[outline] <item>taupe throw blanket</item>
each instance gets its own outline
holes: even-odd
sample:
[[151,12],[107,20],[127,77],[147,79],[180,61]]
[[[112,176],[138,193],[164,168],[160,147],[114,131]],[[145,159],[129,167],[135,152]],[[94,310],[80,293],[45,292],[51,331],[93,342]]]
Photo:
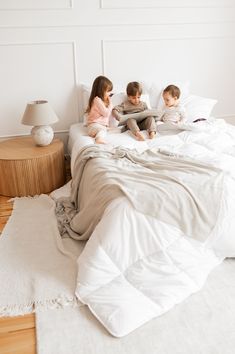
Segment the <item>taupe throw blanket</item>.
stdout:
[[108,204],[114,199],[120,196],[125,195],[133,205],[135,209],[145,214],[150,215],[181,230],[186,235],[202,241],[206,240],[215,226],[219,213],[220,208],[224,176],[221,170],[192,161],[160,154],[157,150],[148,150],[141,154],[125,148],[115,148],[111,151],[107,151],[102,146],[92,145],[83,149],[77,157],[74,168],[74,178],[72,182],[71,201],[60,201],[57,210],[58,217],[71,237],[80,240],[88,239],[101,218]]

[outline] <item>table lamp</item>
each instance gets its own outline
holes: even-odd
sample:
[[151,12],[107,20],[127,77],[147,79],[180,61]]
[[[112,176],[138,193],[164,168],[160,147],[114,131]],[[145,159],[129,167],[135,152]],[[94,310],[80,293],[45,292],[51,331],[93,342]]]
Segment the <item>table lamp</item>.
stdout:
[[31,134],[36,145],[43,146],[49,145],[52,142],[54,134],[53,130],[50,125],[58,121],[58,117],[49,105],[48,101],[44,100],[37,100],[28,103],[25,110],[21,123],[25,125],[29,125],[33,126],[32,131],[31,129]]

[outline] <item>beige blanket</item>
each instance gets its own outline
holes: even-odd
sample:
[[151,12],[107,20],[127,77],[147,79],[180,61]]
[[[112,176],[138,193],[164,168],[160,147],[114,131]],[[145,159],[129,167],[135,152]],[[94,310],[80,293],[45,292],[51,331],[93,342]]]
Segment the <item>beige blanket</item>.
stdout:
[[202,241],[206,240],[212,231],[219,214],[223,182],[223,174],[221,170],[198,163],[190,160],[162,155],[158,151],[148,150],[141,154],[124,148],[116,148],[111,151],[105,150],[102,146],[93,145],[83,149],[78,156],[74,168],[74,178],[72,182],[72,192],[70,201],[61,200],[56,210],[59,216],[61,233],[66,231],[75,239],[84,240],[89,238],[107,206],[112,200],[122,195],[126,196],[137,210],[144,214],[152,216],[179,229],[188,236]]

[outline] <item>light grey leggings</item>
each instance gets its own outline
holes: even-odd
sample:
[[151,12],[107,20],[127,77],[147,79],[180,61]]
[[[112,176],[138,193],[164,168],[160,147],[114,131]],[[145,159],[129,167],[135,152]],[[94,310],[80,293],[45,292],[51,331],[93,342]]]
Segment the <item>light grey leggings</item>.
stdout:
[[130,118],[127,120],[127,125],[128,129],[130,129],[133,134],[141,130],[147,130],[149,134],[151,132],[156,132],[156,125],[154,117],[151,116],[146,118],[140,122],[137,123],[136,119]]
[[96,139],[100,138],[104,139],[107,133],[107,127],[102,125],[98,123],[93,123],[89,125],[88,126],[88,135]]

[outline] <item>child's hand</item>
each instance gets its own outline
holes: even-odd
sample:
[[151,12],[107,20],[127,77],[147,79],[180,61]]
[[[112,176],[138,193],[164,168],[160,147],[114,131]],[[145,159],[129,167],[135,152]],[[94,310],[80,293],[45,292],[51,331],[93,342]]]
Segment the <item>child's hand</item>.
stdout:
[[120,119],[119,112],[117,110],[113,109],[112,114],[114,118],[118,121],[120,121]]

